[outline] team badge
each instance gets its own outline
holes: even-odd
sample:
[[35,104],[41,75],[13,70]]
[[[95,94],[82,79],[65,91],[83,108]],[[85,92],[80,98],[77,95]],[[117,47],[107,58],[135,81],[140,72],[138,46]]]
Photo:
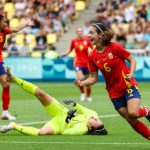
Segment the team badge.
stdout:
[[113,57],[112,53],[108,53],[108,57],[109,59],[113,59]]
[[83,45],[79,45],[80,52],[81,51],[84,49]]
[[87,45],[87,41],[83,41],[83,45]]

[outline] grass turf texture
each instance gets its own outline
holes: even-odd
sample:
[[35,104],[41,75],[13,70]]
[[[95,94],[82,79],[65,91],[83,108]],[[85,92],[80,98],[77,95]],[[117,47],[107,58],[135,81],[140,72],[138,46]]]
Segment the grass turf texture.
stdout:
[[[104,150],[102,149],[109,150],[134,150],[132,149],[141,150],[150,150],[150,142],[146,140],[135,132],[133,130],[128,124],[128,123],[119,116],[118,117],[116,113],[105,89],[105,83],[98,83],[92,87],[92,94],[93,102],[79,102],[80,93],[78,89],[71,83],[34,83],[44,90],[61,102],[66,99],[72,99],[81,104],[97,111],[99,115],[104,123],[110,135],[104,136],[90,136],[86,135],[82,136],[64,136],[60,135],[52,136],[28,136],[15,131],[11,131],[5,134],[0,134],[0,149],[3,150],[35,150],[45,150],[49,149],[54,150],[63,150],[61,149],[68,150],[99,150],[97,149]],[[49,117],[42,107],[40,103],[35,97],[23,91],[21,88],[14,84],[11,84],[11,102],[10,111],[17,116],[16,122],[24,124],[25,123],[31,123],[30,127],[31,126],[40,128],[43,124],[42,122],[48,121]],[[142,97],[142,105],[146,105],[146,106],[150,107],[150,93],[149,91],[150,87],[150,83],[144,83],[140,82],[139,85]],[[4,121],[0,120],[0,126],[4,125],[9,123],[9,121]],[[150,123],[144,118],[142,119],[150,128]],[[107,116],[112,114],[116,116]]]

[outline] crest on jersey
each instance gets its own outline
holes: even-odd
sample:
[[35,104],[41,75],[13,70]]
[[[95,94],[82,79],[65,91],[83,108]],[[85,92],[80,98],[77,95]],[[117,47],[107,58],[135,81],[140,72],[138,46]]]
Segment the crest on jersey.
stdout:
[[108,57],[109,59],[113,59],[113,57],[112,53],[108,53]]
[[87,41],[83,41],[83,45],[87,45]]

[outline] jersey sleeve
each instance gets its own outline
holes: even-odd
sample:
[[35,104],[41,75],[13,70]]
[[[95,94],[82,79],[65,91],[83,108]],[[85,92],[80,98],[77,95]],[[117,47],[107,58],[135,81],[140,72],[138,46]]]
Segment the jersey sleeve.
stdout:
[[97,67],[93,61],[92,59],[92,55],[90,53],[88,60],[88,68],[90,72],[98,72],[98,68]]
[[114,48],[113,49],[115,54],[116,52],[117,56],[121,58],[122,59],[126,59],[131,55],[130,52],[125,49],[121,44],[117,43],[113,43],[114,47],[113,45]]
[[84,125],[86,124],[79,123],[77,124],[76,124],[71,128],[64,130],[65,131],[61,134],[64,135],[83,135],[87,133],[88,132],[88,128]]
[[5,32],[4,30],[5,34],[9,34],[11,31],[12,30],[11,29],[9,27],[5,28]]
[[98,118],[98,116],[96,112],[85,107],[81,105],[77,104],[75,104],[77,105],[73,107],[78,110],[76,111],[80,114],[88,114],[89,116],[89,114],[94,117],[97,118]]

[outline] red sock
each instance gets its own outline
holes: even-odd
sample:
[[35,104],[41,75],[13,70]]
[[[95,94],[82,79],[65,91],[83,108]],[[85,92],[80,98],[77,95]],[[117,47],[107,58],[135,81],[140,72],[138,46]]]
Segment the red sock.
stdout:
[[88,86],[86,87],[87,89],[86,93],[87,97],[90,97],[91,91],[91,86]]
[[84,87],[79,87],[82,94],[83,92],[84,94]]
[[10,86],[6,87],[3,87],[2,92],[2,100],[3,106],[3,110],[8,110],[10,99]]
[[139,118],[142,117],[146,116],[148,112],[148,110],[146,108],[142,107],[140,107],[139,112]]
[[144,137],[146,138],[150,137],[150,130],[145,124],[138,120],[136,124],[132,125],[131,125],[133,129]]

